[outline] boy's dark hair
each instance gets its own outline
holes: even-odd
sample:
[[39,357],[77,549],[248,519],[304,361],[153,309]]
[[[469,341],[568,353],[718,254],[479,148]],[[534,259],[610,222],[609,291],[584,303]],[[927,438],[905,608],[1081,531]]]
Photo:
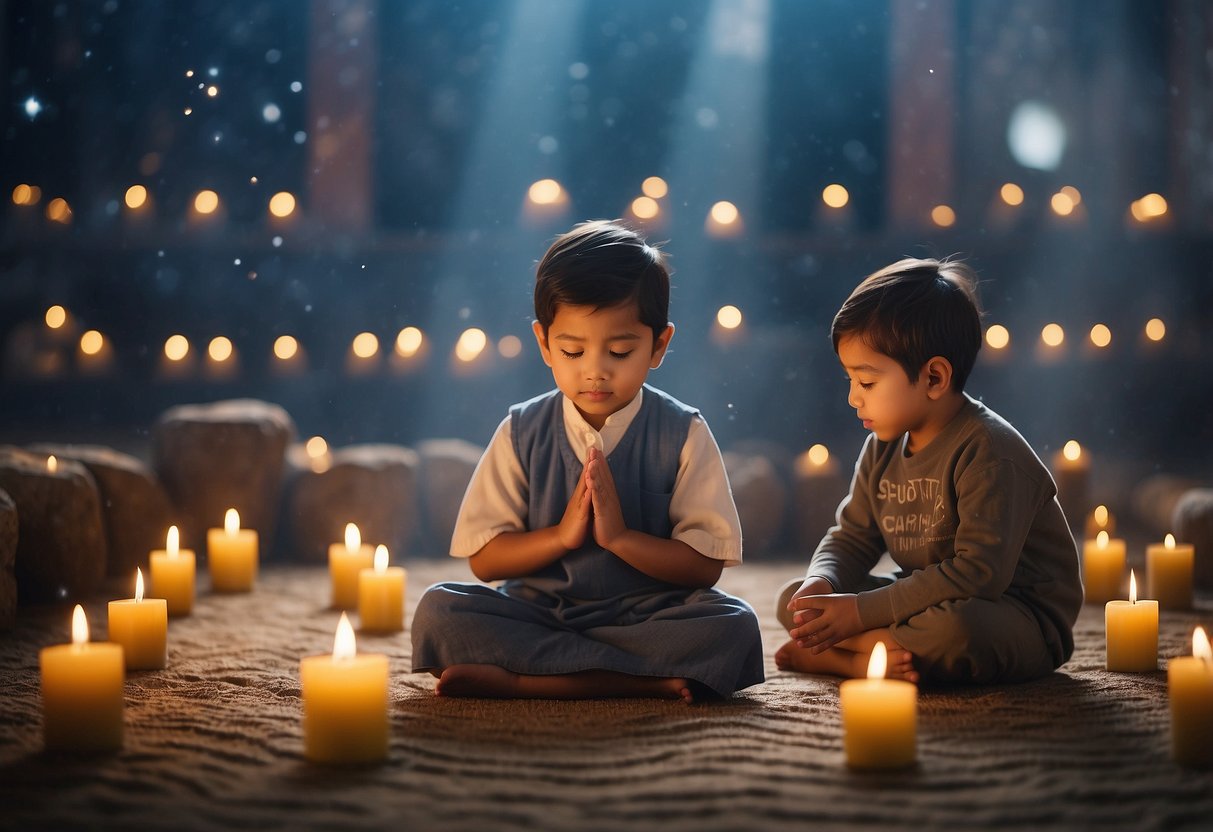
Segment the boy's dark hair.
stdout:
[[580,223],[554,241],[537,266],[534,296],[535,315],[546,336],[559,305],[589,306],[598,309],[619,306],[633,301],[638,305],[640,321],[652,329],[655,340],[668,326],[670,275],[663,253],[657,247],[647,244],[639,234],[616,221],[597,220]]
[[871,348],[898,361],[912,383],[917,381],[920,370],[929,359],[937,355],[946,358],[952,364],[952,388],[962,393],[982,342],[979,305],[976,290],[976,276],[970,267],[959,261],[909,258],[901,260],[870,275],[851,294],[833,319],[831,334],[835,353],[843,336],[857,336]]

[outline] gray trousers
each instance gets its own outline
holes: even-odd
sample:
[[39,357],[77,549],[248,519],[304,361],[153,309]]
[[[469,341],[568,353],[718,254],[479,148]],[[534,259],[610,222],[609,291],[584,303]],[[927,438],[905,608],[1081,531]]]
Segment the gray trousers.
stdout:
[[[913,663],[925,682],[940,684],[978,684],[1020,682],[1047,676],[1064,660],[1064,648],[1049,643],[1039,622],[1029,606],[1012,596],[1006,595],[995,601],[975,598],[945,601],[888,628],[892,637],[914,656]],[[791,597],[804,581],[802,576],[789,581],[780,589],[776,603],[776,616],[785,629],[793,628],[792,613],[786,609]],[[889,576],[871,575],[868,584],[854,591],[863,591],[889,585],[894,579]]]

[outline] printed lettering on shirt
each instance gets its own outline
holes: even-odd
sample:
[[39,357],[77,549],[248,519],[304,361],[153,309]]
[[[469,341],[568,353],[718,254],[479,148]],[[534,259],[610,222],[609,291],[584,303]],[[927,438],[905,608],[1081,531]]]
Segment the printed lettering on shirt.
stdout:
[[875,497],[881,505],[877,513],[881,530],[891,553],[915,551],[939,540],[954,537],[954,528],[949,522],[950,516],[939,479],[920,477],[899,482],[882,477],[878,484]]

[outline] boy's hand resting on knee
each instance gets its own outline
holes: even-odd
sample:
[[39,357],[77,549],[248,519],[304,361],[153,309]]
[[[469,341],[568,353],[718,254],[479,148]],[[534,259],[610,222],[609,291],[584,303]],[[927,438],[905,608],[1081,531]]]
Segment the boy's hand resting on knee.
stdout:
[[576,488],[557,527],[558,537],[562,546],[569,551],[576,550],[584,544],[588,534],[591,515],[591,501],[587,481],[588,466],[583,471]]
[[[802,588],[788,605],[794,613],[793,620],[797,625],[790,630],[790,634],[799,647],[811,648],[812,654],[819,654],[848,638],[863,632],[858,609],[857,595],[852,593],[832,594],[801,594],[806,587]],[[829,586],[823,579],[809,579],[821,581]]]

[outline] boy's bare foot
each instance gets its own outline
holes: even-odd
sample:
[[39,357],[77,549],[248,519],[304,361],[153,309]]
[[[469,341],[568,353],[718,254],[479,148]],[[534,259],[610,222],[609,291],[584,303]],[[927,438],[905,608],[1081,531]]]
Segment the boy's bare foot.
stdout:
[[[862,678],[866,676],[871,652],[859,652],[836,647],[817,654],[812,653],[810,649],[797,646],[794,640],[789,640],[777,650],[774,659],[779,670],[840,676],[848,678]],[[903,679],[915,683],[919,681],[919,674],[913,668],[913,654],[902,648],[888,649],[888,663],[885,678]]]
[[435,695],[453,697],[516,698],[579,699],[623,697],[678,699],[689,705],[694,701],[688,680],[680,678],[642,677],[604,671],[592,671],[563,675],[530,675],[514,673],[498,666],[486,664],[462,664],[451,666],[442,671],[435,689]]

